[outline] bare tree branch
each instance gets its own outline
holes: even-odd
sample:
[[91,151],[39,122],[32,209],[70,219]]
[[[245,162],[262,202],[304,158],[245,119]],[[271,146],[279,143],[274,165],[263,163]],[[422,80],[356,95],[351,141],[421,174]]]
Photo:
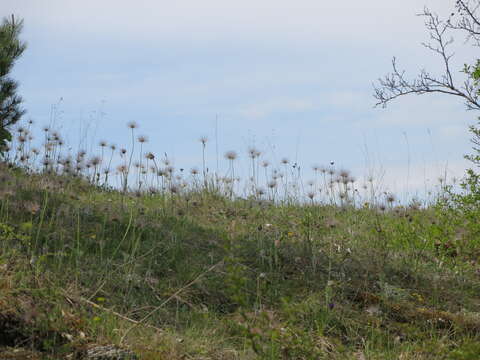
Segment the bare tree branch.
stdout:
[[446,21],[441,20],[438,15],[426,8],[419,15],[425,18],[425,26],[429,33],[431,42],[421,43],[424,47],[430,50],[442,59],[443,67],[443,73],[438,76],[432,75],[424,69],[412,80],[406,79],[404,71],[398,70],[395,57],[392,61],[392,72],[383,78],[378,79],[378,83],[373,85],[374,89],[374,96],[377,101],[376,106],[386,107],[389,102],[401,96],[412,94],[421,95],[427,93],[439,93],[456,96],[462,98],[468,110],[480,110],[480,104],[478,84],[472,81],[469,75],[469,66],[465,67],[464,71],[468,77],[460,85],[456,85],[451,68],[451,60],[455,53],[449,51],[449,47],[454,41],[449,32],[456,30],[467,32],[467,40],[474,39],[475,45],[480,44],[480,22],[476,16],[476,12],[480,6],[480,0],[476,0],[473,6],[470,1],[457,0],[456,6],[457,12],[462,17],[458,20],[451,22],[456,13],[451,14],[450,18]]
[[456,12],[452,13],[449,20],[447,21],[448,25],[451,29],[460,30],[466,32],[466,41],[474,40],[476,46],[480,46],[480,20],[476,13],[480,6],[480,1],[476,0],[472,2],[468,0],[467,1],[461,0],[457,0],[455,6]]

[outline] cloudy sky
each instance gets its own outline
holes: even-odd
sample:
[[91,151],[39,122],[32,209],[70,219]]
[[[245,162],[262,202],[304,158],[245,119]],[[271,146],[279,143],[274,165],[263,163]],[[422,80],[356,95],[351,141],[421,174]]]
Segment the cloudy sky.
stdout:
[[[18,79],[29,117],[41,125],[49,124],[53,116],[73,148],[94,147],[100,138],[120,145],[128,143],[129,133],[125,123],[133,120],[140,124],[139,133],[149,136],[148,149],[158,154],[167,153],[178,166],[187,168],[201,163],[200,136],[207,135],[210,140],[207,146],[209,166],[216,169],[218,148],[220,170],[227,168],[223,152],[236,149],[246,163],[246,148],[256,145],[271,162],[286,156],[306,169],[313,164],[327,164],[333,160],[337,165],[350,169],[359,179],[373,171],[394,192],[421,191],[446,171],[449,176],[461,176],[467,164],[461,157],[470,150],[468,125],[475,122],[477,114],[466,111],[462,102],[448,97],[436,96],[403,97],[385,109],[374,108],[372,82],[389,72],[392,56],[396,56],[400,66],[413,76],[422,68],[441,72],[441,61],[420,45],[429,39],[421,17],[415,16],[425,4],[445,18],[452,10],[454,1],[422,0],[385,1],[253,0],[232,1],[220,0],[187,1],[139,0],[134,2],[113,0],[1,0],[0,15],[13,14],[26,20],[22,38],[28,42],[28,49],[16,65],[13,76]],[[476,58],[475,49],[465,46],[459,35],[454,44],[456,69]]]

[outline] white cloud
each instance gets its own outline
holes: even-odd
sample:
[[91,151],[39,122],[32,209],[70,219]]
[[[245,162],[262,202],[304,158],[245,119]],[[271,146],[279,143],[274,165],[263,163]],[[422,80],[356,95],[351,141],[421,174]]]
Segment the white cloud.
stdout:
[[288,112],[289,113],[293,112],[298,113],[309,110],[313,110],[318,107],[312,99],[294,98],[278,98],[276,99],[272,99],[264,102],[242,106],[239,111],[240,116],[250,119],[260,119],[268,117],[275,114]]
[[[295,42],[324,40],[333,41],[341,40],[351,42],[374,42],[392,41],[400,45],[403,40],[418,39],[418,32],[422,27],[422,21],[414,16],[423,6],[416,0],[389,1],[381,0],[372,0],[360,1],[355,0],[335,1],[303,0],[247,0],[239,1],[217,0],[180,0],[172,1],[138,0],[134,2],[113,0],[48,0],[43,1],[25,0],[1,0],[0,13],[15,13],[25,18],[28,25],[70,35],[87,34],[101,38],[113,37],[119,40],[162,39],[186,39],[193,42],[201,40],[223,39],[236,40],[246,39],[260,41]],[[424,0],[425,3],[443,14],[448,14],[453,4],[433,0]]]

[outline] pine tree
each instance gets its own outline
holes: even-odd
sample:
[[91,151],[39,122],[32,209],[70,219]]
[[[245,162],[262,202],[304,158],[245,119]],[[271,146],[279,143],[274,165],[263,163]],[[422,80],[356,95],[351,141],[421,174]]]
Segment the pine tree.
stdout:
[[19,40],[19,36],[23,26],[23,21],[17,21],[12,14],[11,19],[4,18],[0,28],[0,155],[6,149],[7,142],[11,140],[11,134],[9,130],[13,124],[20,120],[25,111],[21,108],[22,98],[17,93],[18,83],[8,76],[15,62],[22,54],[26,47],[25,43]]

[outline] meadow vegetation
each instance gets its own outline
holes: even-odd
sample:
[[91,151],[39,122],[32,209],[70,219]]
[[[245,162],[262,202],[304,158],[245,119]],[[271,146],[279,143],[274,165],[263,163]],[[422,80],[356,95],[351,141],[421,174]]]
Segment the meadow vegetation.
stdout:
[[480,352],[480,263],[479,192],[474,172],[464,181],[463,190],[455,193],[445,180],[439,181],[434,202],[426,203],[415,200],[402,205],[393,194],[381,192],[372,178],[361,184],[347,171],[330,166],[314,166],[315,179],[304,184],[298,165],[282,159],[279,164],[265,164],[258,149],[247,150],[250,172],[244,181],[239,180],[234,169],[238,153],[226,152],[227,171],[223,176],[209,171],[204,151],[209,139],[201,138],[202,166],[188,171],[174,168],[169,159],[160,159],[143,148],[148,139],[136,135],[137,123],[127,125],[133,136],[128,150],[99,142],[99,155],[90,157],[84,150],[70,155],[59,133],[45,127],[41,132],[42,146],[34,147],[32,122],[17,127],[11,147],[0,165],[0,343],[2,358],[85,358],[93,347],[112,345],[132,351],[132,358],[161,359],[477,359]]
[[[305,180],[302,166],[285,158],[272,162],[272,157],[253,147],[246,151],[247,171],[239,171],[239,154],[232,150],[224,154],[226,172],[212,171],[207,157],[208,137],[199,138],[200,166],[187,170],[174,165],[172,159],[148,152],[148,138],[138,133],[138,123],[128,123],[131,141],[122,148],[101,140],[93,154],[78,148],[74,154],[59,132],[49,126],[35,132],[33,121],[17,124],[23,113],[16,83],[7,74],[26,46],[17,39],[23,23],[11,18],[0,27],[0,300],[0,359],[198,359],[327,359],[478,360],[480,356],[480,174],[472,168],[460,182],[441,177],[429,197],[409,198],[403,202],[382,186],[382,181],[371,174],[360,180],[332,162],[324,166],[312,165],[313,179]],[[375,96],[382,106],[402,95],[441,92],[465,99],[468,109],[479,109],[480,62],[464,68],[468,80],[461,89],[454,85],[444,35],[450,31],[467,31],[468,40],[480,43],[480,27],[473,2],[456,0],[456,11],[444,22],[426,8],[423,15],[435,45],[425,45],[444,58],[446,75],[436,79],[423,70],[417,79],[409,82],[393,61],[393,71],[377,86]],[[471,126],[475,154],[467,157],[476,166],[480,165],[480,127]]]

